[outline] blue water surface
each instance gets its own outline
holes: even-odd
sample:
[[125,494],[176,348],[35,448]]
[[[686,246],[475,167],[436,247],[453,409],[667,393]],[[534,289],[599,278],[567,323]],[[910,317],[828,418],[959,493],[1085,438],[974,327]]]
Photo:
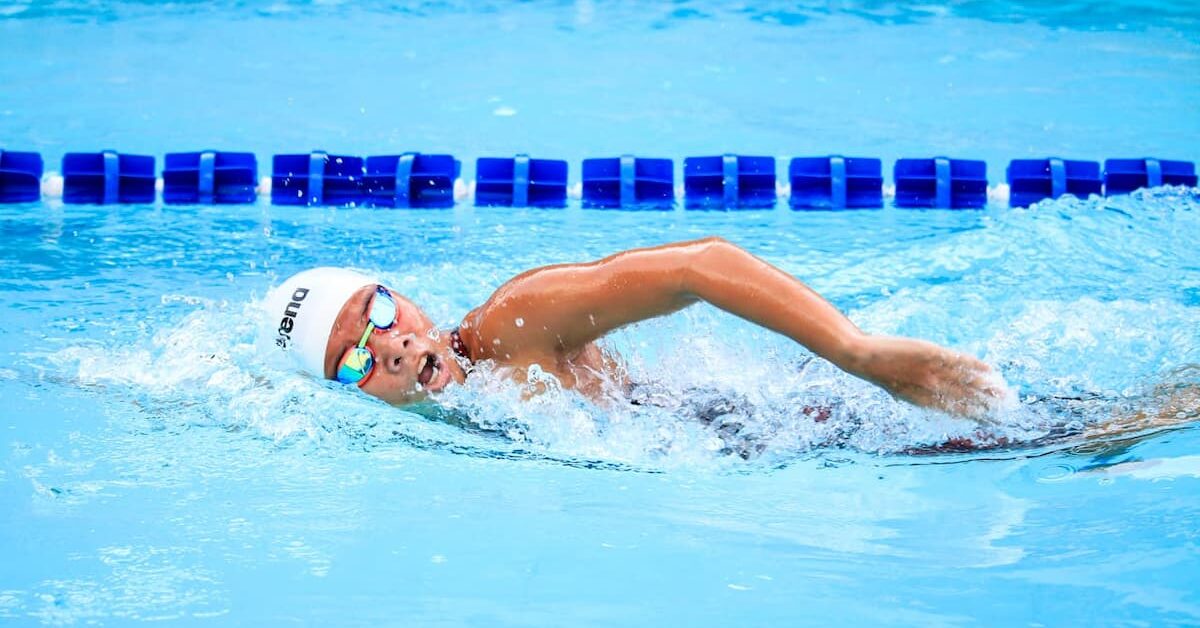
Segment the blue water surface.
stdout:
[[[1200,191],[1169,187],[1118,198],[1064,199],[1017,211],[997,206],[978,212],[614,212],[457,208],[441,211],[269,207],[65,206],[55,200],[0,208],[0,623],[120,625],[160,619],[211,625],[597,626],[602,625],[1188,625],[1200,623],[1200,432],[1186,409],[1178,424],[1089,440],[1081,435],[1148,407],[1162,390],[1200,386]],[[265,168],[272,152],[453,152],[471,176],[474,157],[522,152],[571,160],[629,152],[678,158],[729,151],[775,155],[961,156],[987,159],[995,182],[1010,157],[1200,157],[1200,16],[1191,2],[967,2],[944,5],[842,2],[833,5],[579,2],[515,3],[10,3],[0,6],[0,148],[41,150],[51,170],[67,150],[255,150]],[[596,406],[562,390],[521,402],[522,390],[485,369],[443,401],[471,418],[463,426],[430,420],[290,371],[261,352],[259,298],[282,278],[311,265],[341,264],[377,273],[449,326],[511,275],[536,265],[592,259],[621,249],[714,234],[722,235],[813,285],[869,332],[912,335],[953,346],[991,362],[1018,392],[1019,402],[985,428],[910,407],[816,359],[788,341],[705,306],[619,331],[606,342],[665,404]],[[979,452],[927,453],[955,437],[1007,445]],[[697,418],[713,402],[730,404],[724,431]],[[801,410],[814,404],[834,408],[828,420],[815,421]]]

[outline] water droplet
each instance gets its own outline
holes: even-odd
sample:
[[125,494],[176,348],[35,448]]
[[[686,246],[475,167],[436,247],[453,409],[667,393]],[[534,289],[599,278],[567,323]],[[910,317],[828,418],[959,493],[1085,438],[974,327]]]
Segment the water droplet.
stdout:
[[515,319],[515,325],[519,328],[523,327],[525,322],[523,318],[519,317]]

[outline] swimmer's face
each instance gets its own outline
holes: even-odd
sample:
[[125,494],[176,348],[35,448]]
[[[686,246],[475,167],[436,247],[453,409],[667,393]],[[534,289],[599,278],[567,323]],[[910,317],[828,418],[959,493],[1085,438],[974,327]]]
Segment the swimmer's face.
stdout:
[[[372,331],[365,345],[373,352],[375,360],[373,368],[361,387],[364,392],[394,404],[404,404],[424,400],[429,393],[441,391],[452,381],[462,382],[465,376],[453,357],[447,334],[438,334],[434,323],[411,301],[388,289],[397,306],[396,323],[388,329]],[[334,379],[340,361],[346,350],[357,345],[369,321],[369,305],[377,285],[371,284],[358,289],[342,307],[335,321],[325,352],[325,377]]]

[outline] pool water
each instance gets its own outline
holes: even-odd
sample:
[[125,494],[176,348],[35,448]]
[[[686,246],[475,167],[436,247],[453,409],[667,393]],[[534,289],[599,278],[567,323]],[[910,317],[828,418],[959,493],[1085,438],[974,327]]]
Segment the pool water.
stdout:
[[[406,211],[335,208],[0,205],[0,623],[120,624],[163,619],[211,625],[723,625],[1194,624],[1200,622],[1200,431],[1192,421],[1096,441],[1072,435],[1145,403],[1158,385],[1200,386],[1200,190],[1168,187],[1116,198],[1064,199],[1021,210],[817,212],[625,212],[481,209]],[[64,151],[108,148],[151,154],[208,147],[255,151],[265,169],[273,152],[451,152],[464,160],[522,152],[571,160],[628,153],[673,157],[719,153],[977,157],[988,160],[994,182],[1010,157],[1196,157],[1200,129],[1200,16],[1190,3],[963,3],[944,7],[866,3],[724,7],[695,3],[579,3],[12,3],[0,8],[0,148],[41,150],[51,169]],[[258,300],[285,276],[309,266],[339,264],[377,273],[450,326],[507,278],[534,265],[591,259],[617,250],[713,234],[722,235],[811,284],[870,332],[918,336],[974,354],[997,367],[1021,401],[986,428],[911,408],[821,362],[787,341],[704,305],[617,332],[606,343],[663,404],[596,406],[561,390],[522,403],[520,389],[485,369],[442,401],[471,419],[463,426],[434,421],[291,372],[261,351]],[[918,454],[959,436],[1009,444],[981,452]],[[826,422],[802,413],[808,403],[835,408]],[[727,429],[697,419],[718,403]]]

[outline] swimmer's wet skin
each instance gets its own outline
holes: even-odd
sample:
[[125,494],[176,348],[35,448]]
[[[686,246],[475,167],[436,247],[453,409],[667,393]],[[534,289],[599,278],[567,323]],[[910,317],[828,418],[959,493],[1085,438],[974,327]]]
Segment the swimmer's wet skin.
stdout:
[[896,397],[918,405],[974,419],[987,418],[1008,393],[1002,381],[984,362],[922,340],[866,334],[806,284],[721,238],[710,238],[622,252],[590,263],[552,265],[527,271],[506,282],[484,303],[467,314],[454,332],[441,332],[417,305],[369,277],[343,269],[318,268],[296,274],[270,293],[267,300],[269,334],[309,373],[358,385],[364,392],[395,404],[415,402],[465,380],[471,362],[487,360],[511,368],[519,380],[534,363],[558,378],[563,386],[597,399],[611,384],[625,385],[616,362],[594,343],[607,333],[632,323],[676,312],[700,300],[788,337],[847,372],[882,387]]

